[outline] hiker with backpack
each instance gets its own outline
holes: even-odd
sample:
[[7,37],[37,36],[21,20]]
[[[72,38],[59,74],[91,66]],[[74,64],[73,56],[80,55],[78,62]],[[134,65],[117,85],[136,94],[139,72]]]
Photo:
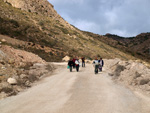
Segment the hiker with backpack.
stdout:
[[76,71],[78,72],[79,71],[80,63],[79,59],[77,57],[75,61]]
[[96,75],[97,74],[98,74],[99,63],[99,59],[98,61],[97,56],[93,62],[95,70],[94,69]]
[[104,64],[104,60],[103,62],[102,58],[100,58],[99,63],[99,70],[101,73],[102,69],[102,68]]
[[68,62],[68,67],[70,70],[71,73],[72,71],[72,70],[74,63],[72,59],[71,58]]

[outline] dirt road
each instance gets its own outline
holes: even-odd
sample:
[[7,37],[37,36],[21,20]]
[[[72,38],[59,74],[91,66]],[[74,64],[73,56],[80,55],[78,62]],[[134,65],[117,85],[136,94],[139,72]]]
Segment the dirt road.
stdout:
[[49,77],[48,77],[37,83],[31,88],[23,92],[16,96],[10,97],[3,100],[0,100],[0,113],[150,113],[148,106],[146,106],[150,101],[143,101],[143,99],[136,96],[133,92],[126,88],[120,85],[115,84],[108,75],[106,69],[102,72],[96,75],[94,74],[93,69],[94,71],[93,66],[89,64],[85,68],[81,68],[79,73],[74,71],[70,73],[66,68],[62,66],[55,72],[53,76]]

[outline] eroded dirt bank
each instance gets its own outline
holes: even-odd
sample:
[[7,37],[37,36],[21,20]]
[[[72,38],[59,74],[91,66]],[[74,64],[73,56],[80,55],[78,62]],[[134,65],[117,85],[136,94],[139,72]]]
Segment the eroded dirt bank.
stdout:
[[36,55],[32,53],[21,50],[15,49],[9,46],[5,45],[0,45],[0,99],[10,96],[15,95],[24,90],[32,86],[32,83],[38,80],[43,76],[47,74],[52,72],[54,69],[55,68],[51,65],[47,63],[37,55]]

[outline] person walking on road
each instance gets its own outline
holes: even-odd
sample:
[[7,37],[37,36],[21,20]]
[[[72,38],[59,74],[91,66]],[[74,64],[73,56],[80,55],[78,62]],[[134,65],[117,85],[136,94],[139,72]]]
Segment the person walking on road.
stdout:
[[102,69],[102,68],[104,64],[104,60],[103,62],[102,58],[100,58],[99,63],[99,70],[101,73]]
[[93,62],[95,69],[95,74],[98,74],[99,62],[97,58],[97,56]]
[[77,58],[75,62],[76,68],[77,73],[79,70],[80,62],[78,58]]
[[83,57],[81,58],[82,62],[82,67],[85,67],[85,57]]
[[72,62],[73,60],[73,68],[75,68],[75,64],[76,58],[73,58]]
[[72,70],[74,63],[72,59],[70,59],[68,63],[69,69],[70,67],[70,72],[72,72]]

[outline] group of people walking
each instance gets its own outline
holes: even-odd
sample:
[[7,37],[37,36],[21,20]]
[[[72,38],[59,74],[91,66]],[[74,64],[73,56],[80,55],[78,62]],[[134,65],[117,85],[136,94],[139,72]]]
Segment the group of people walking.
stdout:
[[[71,73],[72,71],[73,70],[71,69],[76,68],[76,71],[79,72],[80,62],[78,57],[71,59],[68,61],[68,67],[70,70]],[[82,62],[82,67],[85,67],[85,58],[83,57],[81,58]]]
[[98,69],[101,73],[102,69],[103,65],[104,67],[104,60],[103,62],[102,58],[98,59],[97,56],[93,62],[94,66],[95,66],[95,70],[94,71],[96,75],[98,73]]
[[[73,58],[68,61],[68,70],[69,68],[71,73],[72,71],[73,70],[71,69],[76,68],[76,71],[79,72],[80,62],[78,57],[74,58]],[[102,58],[98,59],[97,56],[93,62],[95,75],[96,74],[97,74],[99,70],[101,73],[102,69],[103,65],[104,67],[104,62]],[[82,63],[82,67],[85,67],[85,57],[82,57],[81,59]]]

